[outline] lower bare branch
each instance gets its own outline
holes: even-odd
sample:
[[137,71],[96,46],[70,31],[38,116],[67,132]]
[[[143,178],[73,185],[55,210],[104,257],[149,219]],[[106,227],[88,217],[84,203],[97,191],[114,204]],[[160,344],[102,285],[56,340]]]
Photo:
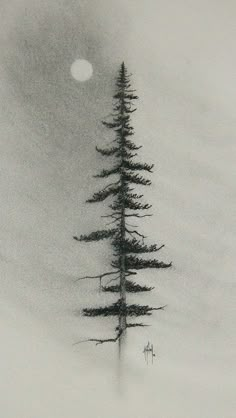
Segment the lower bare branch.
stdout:
[[[111,342],[115,342],[119,340],[122,335],[127,328],[138,327],[144,327],[149,326],[149,325],[141,323],[128,323],[124,329],[117,328],[118,331],[116,336],[114,338],[102,339],[92,338],[74,343],[73,346],[83,343],[90,342],[95,342],[97,346],[98,345],[105,343]],[[164,310],[167,305],[166,305],[156,308],[152,308],[152,310]]]
[[94,276],[86,276],[76,279],[75,282],[86,279],[102,279],[103,277],[119,273],[119,270],[115,271],[109,272]]
[[109,342],[114,342],[118,341],[121,336],[122,335],[124,331],[120,329],[116,336],[117,337],[106,339],[100,339],[92,338],[85,340],[74,343],[73,345],[76,345],[87,342],[96,342],[96,345],[98,345]]

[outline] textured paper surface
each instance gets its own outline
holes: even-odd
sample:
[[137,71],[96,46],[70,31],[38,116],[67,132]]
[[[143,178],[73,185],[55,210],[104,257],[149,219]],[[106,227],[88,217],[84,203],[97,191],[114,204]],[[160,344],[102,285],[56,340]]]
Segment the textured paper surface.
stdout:
[[[83,1],[2,0],[0,6],[0,130],[1,136],[0,169],[1,210],[0,217],[1,246],[0,251],[1,275],[0,315],[1,334],[0,357],[0,416],[7,418],[235,418],[235,139],[236,132],[235,111],[236,106],[235,89],[235,23],[236,3],[232,1],[91,0]],[[152,188],[144,192],[153,207],[153,217],[145,222],[145,232],[155,241],[166,244],[165,257],[173,261],[173,268],[167,272],[147,272],[148,284],[157,286],[155,291],[144,299],[153,304],[168,304],[166,310],[150,318],[151,327],[130,332],[127,339],[122,385],[118,381],[117,347],[114,343],[97,346],[91,343],[72,346],[76,341],[91,337],[99,330],[111,333],[114,328],[112,321],[83,318],[75,313],[98,299],[95,283],[74,283],[77,277],[103,269],[104,261],[108,255],[106,248],[100,245],[80,246],[71,237],[96,226],[103,208],[87,207],[84,202],[97,186],[92,176],[102,167],[94,147],[102,141],[100,122],[110,111],[115,76],[123,59],[133,75],[133,83],[139,96],[138,109],[133,119],[137,141],[143,145],[141,156],[155,165]],[[93,64],[93,77],[85,83],[78,83],[71,77],[70,66],[80,56]],[[142,351],[149,339],[154,344],[157,355],[153,364],[146,365]]]

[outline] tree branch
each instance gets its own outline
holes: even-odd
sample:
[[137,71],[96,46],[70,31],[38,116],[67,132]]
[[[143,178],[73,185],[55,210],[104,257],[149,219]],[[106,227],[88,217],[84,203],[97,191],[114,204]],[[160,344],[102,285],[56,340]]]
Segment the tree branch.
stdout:
[[[108,188],[108,187],[118,185],[120,181],[119,179],[117,182],[114,182],[109,184],[102,189],[105,190]],[[95,175],[94,177],[96,177]]]
[[135,214],[125,214],[125,217],[134,217],[141,218],[154,216],[151,214],[140,215],[133,213]]
[[109,342],[114,342],[118,341],[121,336],[122,335],[124,331],[120,329],[116,336],[117,337],[106,339],[98,339],[92,338],[85,340],[74,343],[73,346],[76,345],[87,342],[96,342],[96,346],[97,345]]
[[105,224],[107,226],[108,226],[115,223],[120,220],[119,218],[115,218],[114,220]]
[[152,308],[152,310],[164,310],[167,306],[168,305],[165,305],[161,306],[157,308]]
[[106,283],[106,286],[112,282],[118,280],[120,276],[118,276],[110,280]]
[[114,213],[107,215],[103,215],[100,217],[105,218],[110,218],[108,217],[114,218],[117,214],[117,216],[121,216],[121,213],[119,212],[114,212]]
[[96,276],[86,276],[76,279],[75,282],[86,279],[102,279],[103,277],[119,273],[119,270],[116,270],[118,271],[104,273]]
[[162,245],[155,250],[158,251],[165,247],[164,243],[163,245]]
[[127,277],[133,275],[137,275],[137,272],[131,271],[126,271],[126,275]]
[[132,234],[135,234],[139,236],[144,239],[145,238],[147,237],[145,236],[144,235],[139,233],[139,232],[135,230],[131,231],[126,228],[126,232],[129,233],[132,237]]

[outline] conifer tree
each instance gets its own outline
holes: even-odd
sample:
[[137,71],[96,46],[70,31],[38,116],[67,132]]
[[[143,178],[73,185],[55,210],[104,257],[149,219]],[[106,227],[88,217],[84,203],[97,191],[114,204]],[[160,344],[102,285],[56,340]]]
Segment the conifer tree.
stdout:
[[111,261],[111,270],[95,276],[89,276],[81,278],[98,278],[102,281],[108,279],[108,283],[101,285],[102,291],[117,294],[116,302],[107,306],[83,309],[83,315],[90,317],[103,316],[107,317],[114,316],[118,318],[115,337],[106,339],[92,339],[88,340],[100,343],[119,340],[128,327],[145,326],[142,322],[129,322],[127,318],[133,318],[151,315],[154,310],[164,309],[164,307],[150,307],[146,305],[129,304],[127,300],[127,293],[138,293],[150,291],[154,288],[136,283],[132,278],[137,275],[137,271],[147,269],[165,269],[171,267],[171,263],[166,263],[155,258],[147,259],[141,254],[156,253],[165,246],[149,245],[145,244],[145,236],[135,227],[130,227],[130,220],[151,216],[148,212],[151,206],[143,201],[143,195],[135,191],[135,187],[148,186],[152,183],[143,173],[152,173],[153,165],[136,161],[137,152],[141,147],[133,143],[134,130],[131,124],[131,114],[136,111],[134,103],[138,98],[131,85],[130,76],[123,62],[116,79],[113,109],[111,120],[102,122],[107,129],[114,131],[115,139],[111,141],[111,145],[107,148],[96,147],[97,152],[112,162],[111,166],[102,170],[99,174],[93,176],[102,179],[112,179],[107,185],[93,195],[87,202],[92,204],[108,200],[109,213],[103,216],[109,221],[105,229],[94,231],[87,235],[81,235],[80,238],[74,237],[77,241],[91,242],[109,239],[113,249],[113,257]]

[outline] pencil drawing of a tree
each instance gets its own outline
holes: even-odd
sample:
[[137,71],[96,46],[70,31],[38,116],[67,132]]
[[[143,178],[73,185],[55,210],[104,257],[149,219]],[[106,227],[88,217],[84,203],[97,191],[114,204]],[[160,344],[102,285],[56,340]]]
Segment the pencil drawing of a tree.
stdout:
[[90,317],[105,316],[115,316],[118,320],[114,338],[100,339],[92,338],[88,341],[94,341],[101,344],[105,342],[120,341],[124,338],[127,328],[132,327],[144,326],[143,322],[129,322],[129,318],[133,318],[151,315],[152,311],[164,309],[164,306],[156,307],[151,307],[147,305],[129,304],[127,300],[127,293],[150,292],[153,288],[147,285],[143,286],[135,282],[133,278],[139,270],[150,269],[165,269],[170,267],[172,263],[166,263],[154,258],[145,258],[142,254],[159,252],[164,246],[150,245],[146,244],[144,235],[135,227],[131,226],[132,220],[150,216],[148,212],[151,205],[142,201],[143,195],[138,192],[139,186],[149,186],[152,182],[142,174],[151,173],[154,166],[136,161],[137,152],[141,147],[136,145],[132,140],[135,131],[131,125],[131,114],[136,111],[134,103],[138,98],[132,88],[129,74],[124,63],[122,63],[116,80],[113,109],[110,122],[102,121],[103,125],[114,132],[115,138],[111,143],[111,147],[105,148],[96,147],[97,152],[112,162],[108,169],[102,169],[100,173],[94,176],[100,179],[112,179],[108,184],[86,201],[91,204],[102,202],[108,199],[110,212],[103,216],[108,220],[105,229],[95,231],[74,239],[87,242],[98,241],[109,239],[113,248],[113,257],[110,264],[111,270],[95,276],[87,276],[91,278],[108,279],[107,283],[101,286],[102,291],[117,294],[117,300],[112,304],[95,308],[91,307],[83,309],[83,315]]

